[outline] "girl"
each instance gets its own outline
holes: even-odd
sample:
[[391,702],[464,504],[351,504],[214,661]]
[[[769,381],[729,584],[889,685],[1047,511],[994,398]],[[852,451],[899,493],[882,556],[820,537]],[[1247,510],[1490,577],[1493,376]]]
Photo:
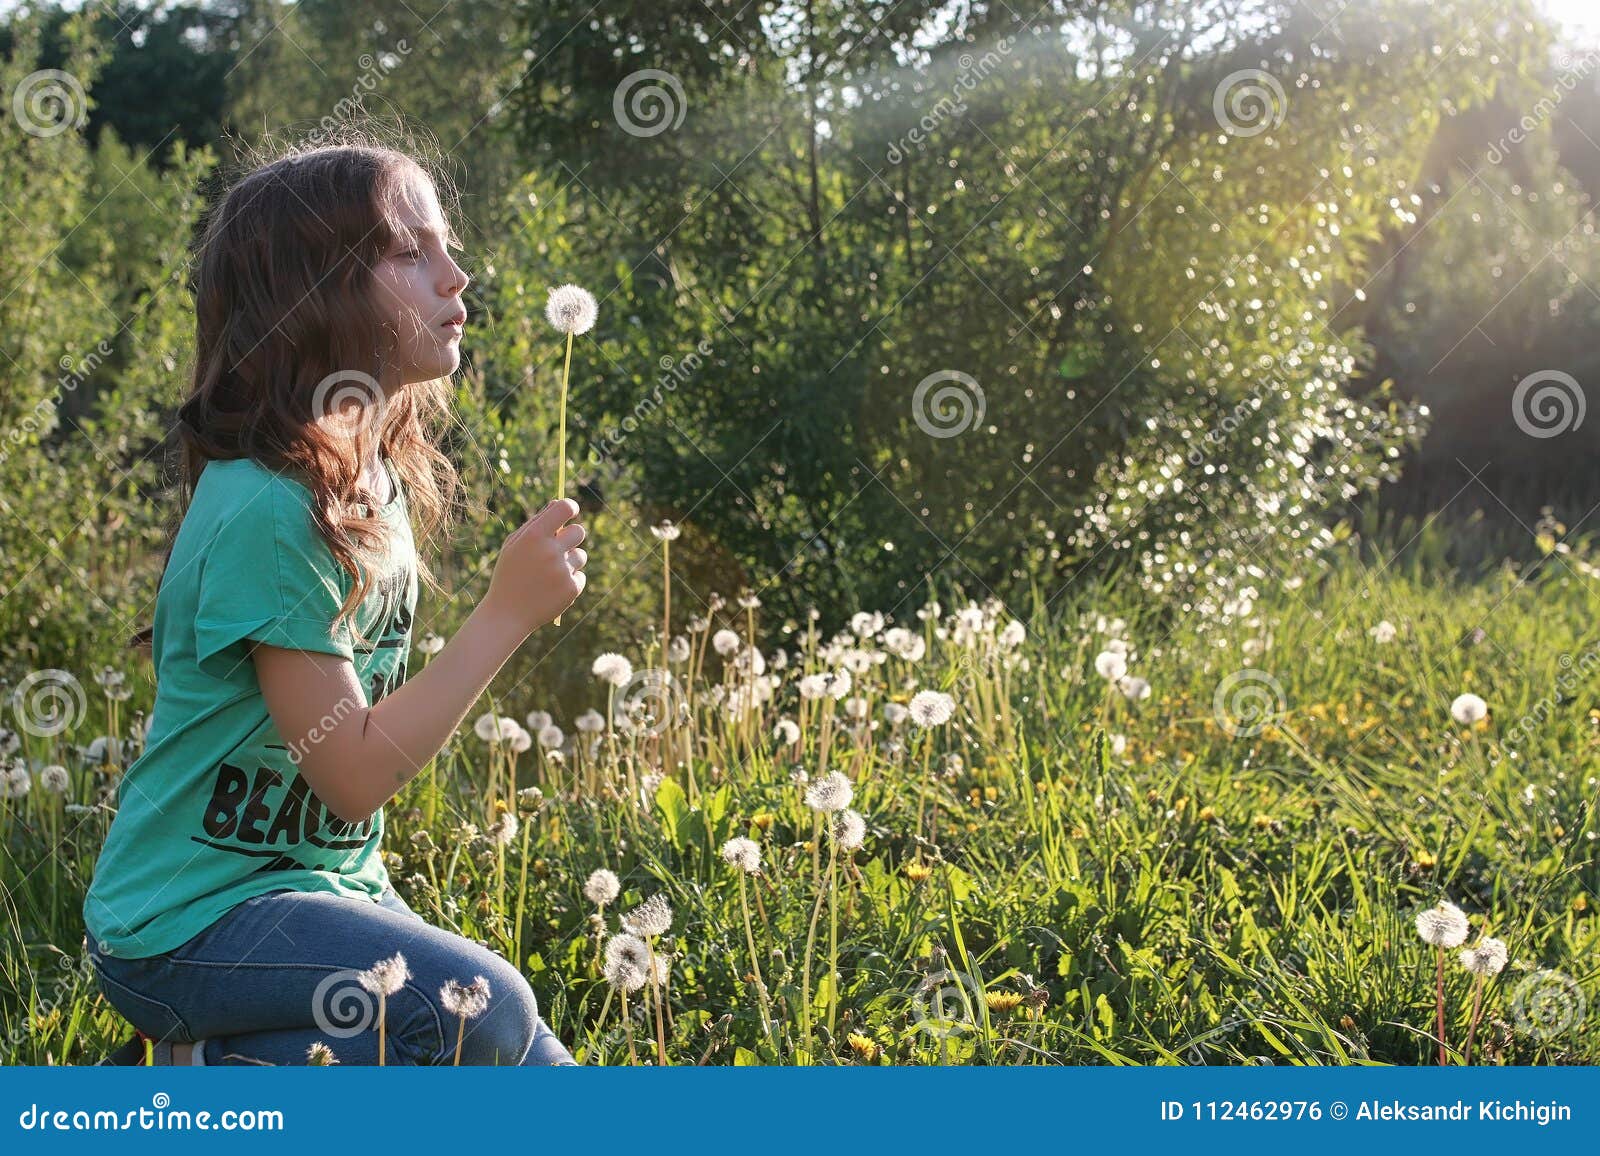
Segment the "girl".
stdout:
[[486,593],[460,630],[415,679],[405,680],[419,568],[410,525],[415,514],[425,540],[441,526],[460,483],[431,438],[448,411],[449,377],[458,366],[468,277],[446,251],[456,244],[429,174],[401,152],[363,145],[320,148],[266,163],[233,186],[206,224],[196,274],[197,348],[191,393],[179,411],[187,503],[161,578],[151,639],[158,687],[146,749],[119,784],[119,807],[85,901],[86,943],[104,994],[140,1033],[107,1062],[142,1062],[147,1038],[159,1063],[302,1065],[319,1042],[342,1064],[378,1063],[377,998],[359,984],[378,961],[404,956],[383,974],[404,984],[384,998],[384,1063],[451,1063],[456,1051],[460,988],[447,1000],[441,988],[487,979],[489,1006],[466,1024],[461,1063],[529,1065],[572,1064],[517,967],[472,941],[425,924],[392,890],[380,852],[384,804],[438,752],[517,646],[573,603],[586,585],[576,503],[557,499],[506,538]]

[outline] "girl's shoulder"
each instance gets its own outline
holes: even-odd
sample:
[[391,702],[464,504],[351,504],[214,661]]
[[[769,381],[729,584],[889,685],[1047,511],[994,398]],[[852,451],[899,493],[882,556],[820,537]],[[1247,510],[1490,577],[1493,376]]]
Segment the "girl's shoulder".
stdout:
[[271,469],[254,458],[212,460],[202,469],[185,519],[210,524],[233,533],[274,526],[280,533],[287,527],[297,528],[304,522],[312,499],[309,487],[289,473]]

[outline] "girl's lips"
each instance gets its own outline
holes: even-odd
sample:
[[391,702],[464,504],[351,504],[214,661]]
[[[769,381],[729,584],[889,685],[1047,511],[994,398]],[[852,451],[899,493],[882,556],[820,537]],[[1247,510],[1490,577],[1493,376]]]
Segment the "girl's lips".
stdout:
[[464,331],[464,326],[462,322],[454,321],[442,323],[442,327],[452,336],[458,338],[462,336]]

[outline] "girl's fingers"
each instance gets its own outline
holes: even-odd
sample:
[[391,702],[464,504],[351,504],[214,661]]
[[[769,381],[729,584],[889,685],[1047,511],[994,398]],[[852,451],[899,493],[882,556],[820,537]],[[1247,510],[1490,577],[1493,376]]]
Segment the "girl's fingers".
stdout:
[[574,572],[581,571],[586,564],[588,559],[587,552],[580,548],[574,548],[567,551],[566,557],[569,566]]
[[554,534],[554,542],[566,549],[573,549],[580,545],[586,538],[586,528],[580,523],[573,523],[565,526]]

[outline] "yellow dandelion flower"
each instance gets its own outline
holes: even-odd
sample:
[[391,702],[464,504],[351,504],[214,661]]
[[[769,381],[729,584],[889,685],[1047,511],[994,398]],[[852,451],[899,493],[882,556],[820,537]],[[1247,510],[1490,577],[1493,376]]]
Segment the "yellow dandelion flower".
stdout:
[[1201,822],[1213,822],[1216,818],[1216,813],[1213,807],[1208,805],[1201,808],[1197,815]]
[[1426,868],[1431,868],[1437,864],[1437,857],[1429,850],[1424,849],[1417,852],[1415,859],[1416,865]]
[[774,821],[774,817],[772,813],[763,811],[754,815],[751,821],[753,825],[763,832],[769,830]]
[[984,999],[990,1012],[1010,1012],[1016,1009],[1021,1004],[1023,997],[1021,993],[1006,991],[985,992]]
[[932,874],[932,866],[918,862],[913,862],[905,865],[904,870],[907,877],[914,883],[919,883],[927,879]]
[[850,1033],[847,1038],[850,1047],[861,1060],[867,1063],[876,1063],[881,1053],[881,1047],[870,1038],[858,1033]]
[[1270,816],[1263,814],[1256,814],[1252,820],[1254,826],[1260,830],[1265,830],[1271,826],[1272,820]]
[[1585,894],[1580,893],[1574,897],[1571,905],[1573,910],[1577,912],[1582,912],[1588,909],[1588,901]]

